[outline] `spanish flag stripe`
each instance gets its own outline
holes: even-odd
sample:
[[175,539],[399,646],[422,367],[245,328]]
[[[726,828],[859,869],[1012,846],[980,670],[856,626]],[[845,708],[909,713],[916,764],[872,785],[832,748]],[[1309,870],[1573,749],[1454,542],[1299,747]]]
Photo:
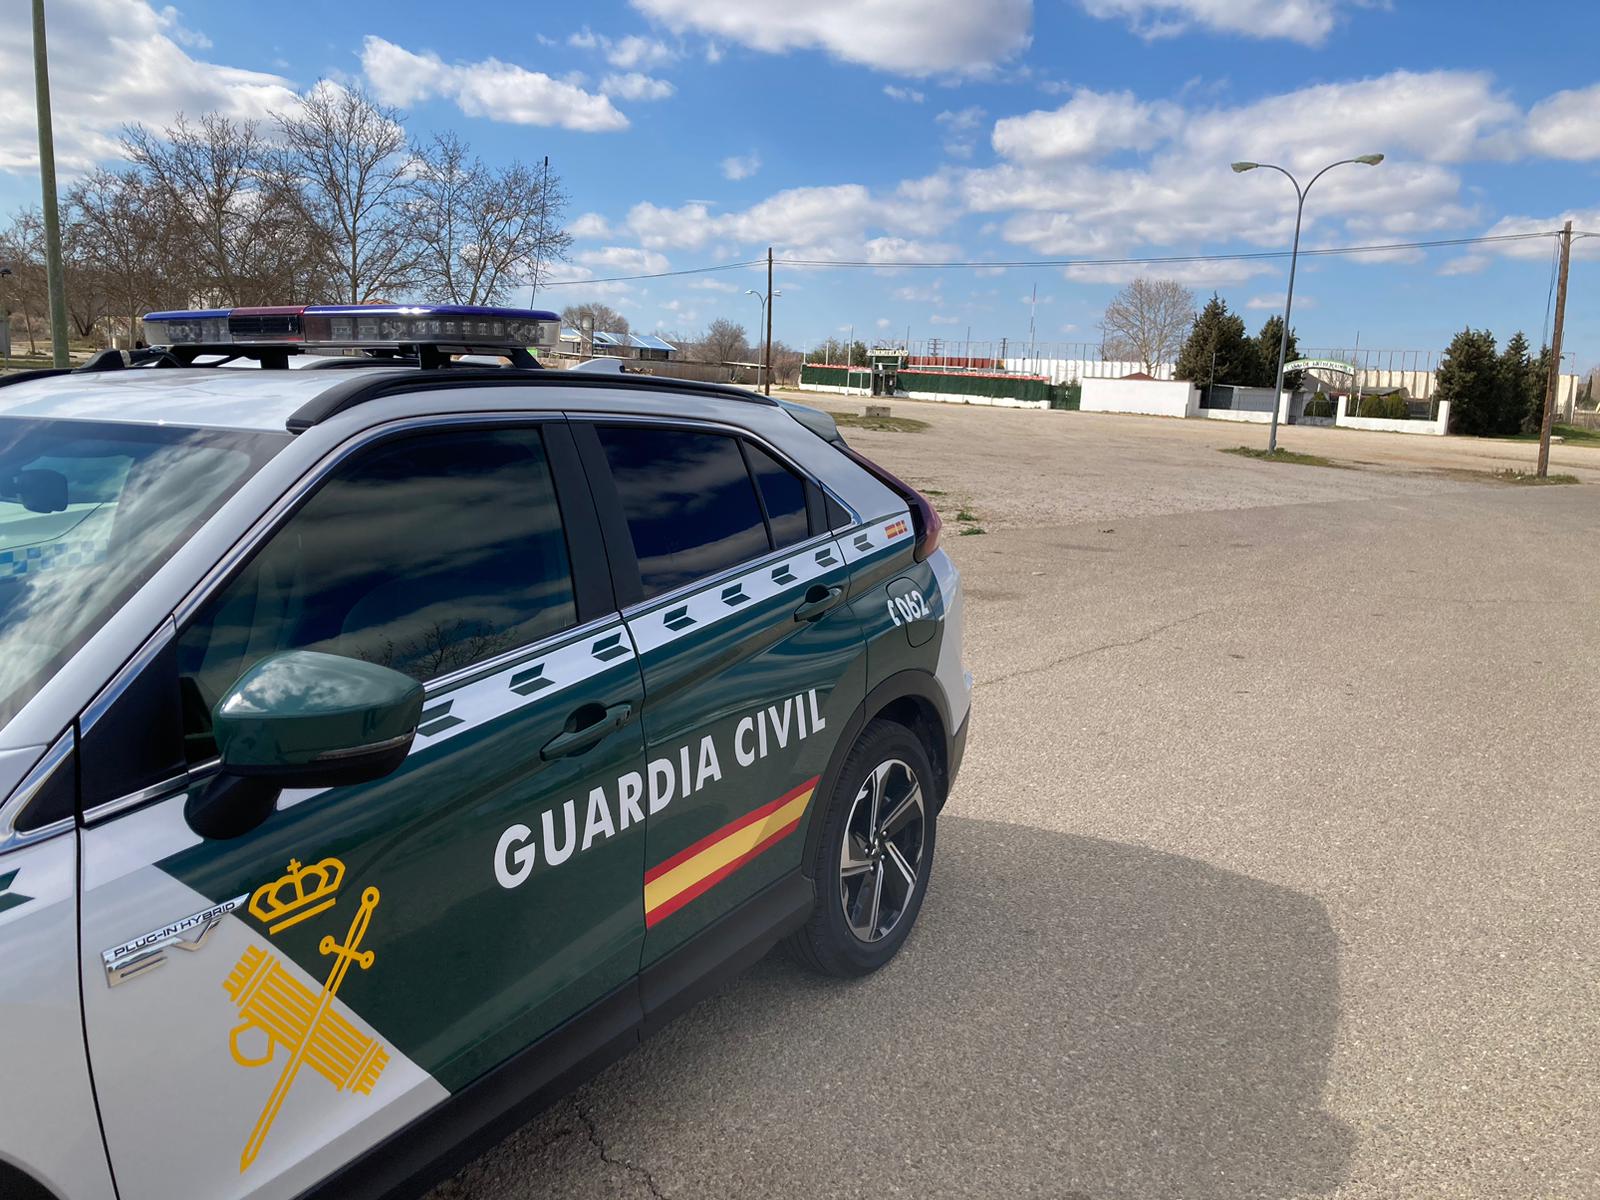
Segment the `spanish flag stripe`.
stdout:
[[645,876],[646,885],[650,884],[739,830],[769,816],[804,793],[810,792],[818,782],[820,777],[814,777],[774,801],[740,817],[679,852],[647,872]]
[[774,801],[745,815],[658,866],[646,875],[644,901],[647,927],[655,923],[713,887],[797,828],[807,809],[817,781],[813,779]]
[[801,820],[797,816],[794,821],[778,830],[753,848],[677,894],[662,902],[655,909],[647,911],[646,918],[647,929],[701,895],[797,829]]

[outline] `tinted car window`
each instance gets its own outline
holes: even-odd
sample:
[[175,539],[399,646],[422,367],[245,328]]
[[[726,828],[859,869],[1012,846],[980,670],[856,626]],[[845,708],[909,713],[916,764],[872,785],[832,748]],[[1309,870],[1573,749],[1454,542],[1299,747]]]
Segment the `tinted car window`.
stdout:
[[291,649],[313,649],[379,663],[426,681],[540,638],[575,622],[574,594],[559,511],[540,435],[534,430],[443,432],[389,443],[354,459],[323,484],[230,584],[210,600],[181,638],[179,657],[192,758],[208,749],[210,708],[245,670],[269,654]]
[[658,594],[766,552],[770,545],[757,496],[738,443],[730,437],[680,430],[603,426],[597,431],[619,493],[639,564],[645,597]]
[[810,535],[804,482],[789,469],[759,447],[746,443],[750,466],[755,478],[767,513],[775,548],[782,548],[804,540]]

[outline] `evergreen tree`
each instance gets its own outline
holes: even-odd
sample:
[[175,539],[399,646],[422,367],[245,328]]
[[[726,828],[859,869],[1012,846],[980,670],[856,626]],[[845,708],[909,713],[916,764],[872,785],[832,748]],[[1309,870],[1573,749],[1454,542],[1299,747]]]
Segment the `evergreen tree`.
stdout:
[[[1255,386],[1270,388],[1274,386],[1283,324],[1281,316],[1275,315],[1268,318],[1255,338],[1256,378]],[[1289,333],[1285,363],[1292,361],[1300,356],[1295,332],[1291,329]],[[1283,385],[1285,390],[1292,391],[1298,388],[1303,371],[1286,371]]]
[[1494,415],[1489,428],[1484,431],[1504,435],[1523,431],[1527,404],[1527,385],[1530,366],[1529,343],[1520,329],[1508,340],[1500,354],[1498,364],[1498,385]]
[[1225,302],[1215,293],[1194,320],[1191,330],[1178,356],[1174,374],[1176,379],[1191,381],[1201,387],[1212,383],[1250,385],[1257,375],[1255,348],[1247,336],[1242,318],[1230,312]]
[[1490,437],[1498,431],[1502,375],[1492,332],[1467,328],[1454,336],[1436,372],[1437,398],[1451,404],[1451,432]]
[[1542,426],[1546,391],[1551,364],[1551,348],[1545,345],[1537,356],[1531,358],[1525,367],[1522,395],[1522,410],[1514,415],[1520,418],[1522,432],[1539,433]]

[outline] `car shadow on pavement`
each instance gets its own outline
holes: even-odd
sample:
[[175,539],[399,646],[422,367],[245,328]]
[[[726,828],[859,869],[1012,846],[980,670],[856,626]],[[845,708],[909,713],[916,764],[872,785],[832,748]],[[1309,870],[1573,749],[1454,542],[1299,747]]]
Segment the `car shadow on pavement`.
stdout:
[[1354,1138],[1322,1102],[1339,1013],[1338,943],[1324,907],[1311,897],[1195,861],[1143,848],[951,815],[942,819],[932,887],[915,933],[894,963],[867,980],[846,982],[811,977],[779,953],[771,956],[441,1189],[439,1196],[492,1198],[598,1194],[688,1196],[1045,1196],[1071,1200],[1233,1200],[1321,1193],[1343,1181]]

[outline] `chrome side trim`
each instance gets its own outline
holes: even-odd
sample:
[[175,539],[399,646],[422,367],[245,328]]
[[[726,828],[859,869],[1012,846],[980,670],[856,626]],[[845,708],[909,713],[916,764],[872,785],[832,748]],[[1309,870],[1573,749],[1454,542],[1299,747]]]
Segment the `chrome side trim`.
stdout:
[[66,818],[43,827],[19,833],[14,827],[27,806],[75,749],[76,737],[74,730],[68,729],[47,750],[0,809],[0,853],[21,846],[44,840],[72,830],[75,823],[74,818]]

